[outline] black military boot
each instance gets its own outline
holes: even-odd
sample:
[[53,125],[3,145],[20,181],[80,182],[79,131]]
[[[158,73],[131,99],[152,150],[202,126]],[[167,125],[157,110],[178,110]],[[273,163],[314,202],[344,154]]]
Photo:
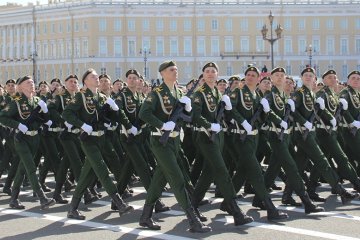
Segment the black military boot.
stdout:
[[36,192],[36,193],[40,200],[40,206],[42,210],[47,209],[51,206],[54,205],[55,205],[56,201],[53,199],[47,198],[42,189],[41,189],[37,191]]
[[307,185],[307,191],[310,198],[312,200],[316,202],[325,202],[326,200],[326,199],[322,197],[317,193],[316,194],[316,189],[317,183],[310,181],[309,181]]
[[323,212],[324,210],[324,208],[318,206],[313,203],[306,192],[305,191],[303,195],[299,195],[300,199],[301,199],[303,204],[304,204],[305,212],[306,214],[319,212]]
[[92,195],[89,189],[86,189],[84,193],[84,204],[87,205],[92,203],[98,200],[99,200],[98,196]]
[[260,208],[262,210],[267,210],[266,205],[265,207],[264,202],[259,199],[256,194],[255,195],[252,202],[252,206],[258,208]]
[[64,184],[64,191],[66,192],[70,192],[71,190],[71,189],[75,188],[75,184],[73,183],[68,179],[67,178]]
[[291,187],[287,184],[285,186],[284,192],[283,190],[282,201],[281,199],[282,204],[287,205],[298,207],[302,206],[303,205],[299,202],[296,202],[294,198],[292,197],[292,193],[293,191]]
[[247,182],[246,181],[244,188],[244,193],[247,194],[255,194],[255,192],[251,184]]
[[102,194],[96,191],[94,187],[93,187],[89,188],[89,189],[92,195],[99,197],[97,198],[102,198]]
[[359,198],[359,194],[357,193],[352,193],[346,190],[342,185],[338,184],[335,188],[338,195],[339,194],[341,198],[342,204],[346,204],[350,202],[352,202],[350,201],[356,198]]
[[[352,182],[353,186],[353,189],[359,193],[360,193],[360,180],[358,177],[355,182]],[[6,187],[6,184],[5,185]]]
[[268,197],[264,199],[264,205],[266,206],[267,212],[267,216],[268,220],[277,220],[284,219],[288,218],[288,214],[285,213],[278,210],[273,203],[270,197]]
[[61,193],[62,185],[64,184],[56,182],[55,189],[53,195],[53,199],[57,202],[55,203],[63,204],[67,204],[68,202],[68,200],[64,199]]
[[165,212],[170,210],[170,207],[166,206],[161,200],[162,199],[158,199],[155,203],[155,213]]
[[191,207],[185,210],[185,211],[187,218],[189,221],[190,228],[189,231],[192,232],[196,232],[203,233],[207,232],[212,231],[211,227],[204,225],[200,220],[195,212],[195,211],[193,207]]
[[117,193],[110,195],[110,196],[114,202],[118,209],[119,213],[120,216],[127,213],[135,209],[131,206],[130,206],[125,202],[123,200],[118,193]]
[[51,189],[47,187],[45,183],[46,175],[46,173],[44,176],[42,175],[39,176],[39,182],[41,187],[44,193],[45,192],[51,192]]
[[146,204],[145,203],[142,214],[140,218],[139,225],[143,227],[146,227],[152,230],[160,230],[161,228],[160,224],[159,226],[154,220],[153,222],[152,216],[154,205]]
[[22,204],[18,198],[20,190],[19,188],[14,189],[13,187],[11,194],[11,196],[9,206],[14,209],[25,209],[25,206],[23,205]]
[[228,213],[233,216],[234,220],[234,224],[235,226],[242,225],[252,222],[253,222],[253,218],[249,216],[248,216],[243,212],[242,211],[237,204],[236,200],[234,199],[233,199],[228,202],[224,202],[227,206],[226,208],[228,209]]
[[201,202],[201,198],[196,195],[193,194],[191,197],[191,205],[192,205],[195,212],[197,216],[200,220],[202,222],[206,222],[208,220],[206,216],[205,216],[200,212],[198,208],[199,206],[199,202]]
[[67,217],[73,219],[81,220],[85,220],[85,216],[81,214],[78,210],[78,208],[81,198],[77,198],[73,197],[70,204],[70,208],[67,214]]
[[11,185],[12,179],[11,179],[8,177],[7,176],[3,190],[3,192],[9,195],[10,197],[11,195]]

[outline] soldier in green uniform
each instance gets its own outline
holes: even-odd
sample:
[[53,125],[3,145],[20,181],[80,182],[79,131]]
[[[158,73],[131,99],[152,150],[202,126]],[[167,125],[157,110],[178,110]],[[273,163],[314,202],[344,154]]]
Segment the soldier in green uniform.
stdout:
[[[262,114],[262,119],[270,110],[268,100],[265,98],[261,98],[256,92],[256,87],[259,81],[259,70],[255,67],[250,66],[245,72],[245,84],[242,89],[236,88],[230,95],[231,102],[233,107],[231,114],[234,119],[236,127],[233,131],[235,133],[233,144],[230,149],[232,149],[237,157],[235,162],[236,166],[236,173],[232,179],[236,193],[238,192],[246,179],[253,187],[256,195],[253,200],[253,207],[259,207],[267,211],[267,218],[270,220],[283,219],[288,217],[287,214],[277,210],[273,203],[265,186],[260,165],[256,158],[256,152],[258,141],[258,133],[259,125],[263,122],[258,120],[253,120],[254,115],[259,111],[259,106],[261,105],[263,109]],[[241,139],[242,136],[244,140]]]
[[[173,191],[178,202],[185,212],[190,224],[190,231],[195,232],[206,232],[211,231],[211,228],[202,224],[194,209],[191,204],[188,191],[187,193],[185,180],[181,169],[178,163],[180,147],[180,136],[178,130],[174,130],[176,123],[168,120],[177,100],[181,103],[185,104],[185,111],[189,113],[191,110],[191,101],[187,96],[182,97],[182,94],[175,85],[178,75],[178,71],[176,65],[173,61],[166,61],[159,66],[159,70],[164,82],[150,93],[145,100],[140,110],[139,115],[140,119],[149,124],[151,128],[150,147],[157,160],[158,164],[156,168],[151,182],[147,192],[147,195],[143,211],[139,224],[145,227],[156,230],[160,230],[160,225],[154,222],[151,217],[155,203],[158,199],[164,186],[168,182]],[[171,131],[168,141],[163,145],[159,140],[164,131]]]
[[[271,71],[271,78],[273,82],[273,86],[271,92],[270,102],[271,110],[269,114],[269,140],[272,149],[272,153],[267,171],[264,176],[264,180],[267,187],[269,187],[281,170],[283,168],[288,178],[287,183],[288,187],[292,188],[300,197],[305,207],[305,213],[318,212],[324,211],[324,209],[316,206],[312,203],[308,195],[305,190],[305,187],[295,162],[289,151],[289,143],[291,139],[291,135],[292,127],[288,128],[288,122],[285,118],[287,108],[290,108],[290,112],[295,110],[295,104],[292,99],[288,99],[284,92],[285,78],[285,68],[277,67]],[[278,139],[281,134],[283,134],[282,139]],[[285,107],[286,103],[289,105]]]
[[[26,173],[32,188],[39,198],[42,210],[50,206],[55,204],[55,200],[47,198],[41,188],[36,175],[36,167],[33,161],[39,142],[39,137],[38,132],[40,125],[38,118],[33,117],[29,119],[31,113],[40,114],[45,119],[47,118],[48,110],[46,103],[39,98],[35,96],[35,86],[31,76],[24,76],[17,82],[19,94],[13,98],[6,108],[1,111],[0,116],[0,123],[16,130],[16,134],[14,139],[15,143],[15,149],[20,158],[20,163],[13,184],[10,203],[11,208],[21,209],[25,208],[18,199],[21,184],[24,178],[24,174]],[[50,120],[45,123],[49,124]]]
[[360,95],[359,91],[360,87],[360,71],[354,71],[348,73],[348,79],[347,84],[348,86],[339,93],[340,97],[345,99],[348,103],[348,110],[344,112],[342,122],[342,131],[346,149],[349,157],[351,156],[357,163],[357,173],[360,174],[360,151],[359,147],[360,141],[360,133],[358,129],[360,128]]
[[[314,166],[331,186],[335,191],[335,192],[341,196],[341,199],[344,204],[357,197],[357,194],[353,194],[345,190],[343,186],[339,182],[338,176],[330,166],[327,159],[321,150],[316,140],[314,123],[309,121],[311,116],[315,113],[328,124],[335,118],[331,115],[325,107],[324,99],[319,97],[316,99],[314,94],[311,90],[311,87],[315,79],[315,70],[312,68],[305,68],[301,73],[301,77],[303,84],[301,88],[297,90],[292,98],[294,100],[296,109],[294,113],[295,127],[295,135],[294,137],[297,148],[305,153],[311,159],[314,164]],[[296,161],[300,172],[303,172],[307,163],[306,158],[300,158],[296,155]],[[316,191],[314,185],[309,185],[307,189],[311,199],[311,194]],[[317,112],[315,112],[315,102],[320,105]],[[309,132],[306,138],[303,137],[304,132]]]
[[[86,156],[85,162],[82,168],[80,177],[71,201],[71,205],[67,215],[69,218],[82,219],[86,218],[77,210],[80,200],[86,189],[93,180],[95,174],[105,189],[116,205],[121,215],[134,209],[125,203],[117,192],[117,189],[109,176],[109,171],[103,158],[103,152],[105,148],[104,121],[102,117],[104,106],[105,104],[109,105],[110,111],[115,114],[119,109],[115,103],[111,98],[107,98],[102,94],[98,92],[99,81],[99,77],[94,69],[88,69],[82,77],[82,81],[86,88],[76,94],[74,100],[69,103],[64,110],[62,115],[63,119],[73,126],[82,129],[81,146]],[[122,115],[121,119],[126,127],[131,129],[131,125],[121,110],[118,112]]]

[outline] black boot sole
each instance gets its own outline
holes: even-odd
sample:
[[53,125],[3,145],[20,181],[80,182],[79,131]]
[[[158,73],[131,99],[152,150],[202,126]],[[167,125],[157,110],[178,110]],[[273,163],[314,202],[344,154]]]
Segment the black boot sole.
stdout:
[[42,211],[43,210],[47,209],[51,206],[55,205],[56,203],[57,202],[53,199],[49,200],[46,204],[42,204],[40,207]]
[[123,209],[119,210],[119,215],[121,216],[126,214],[129,213],[135,209],[131,206],[128,206]]

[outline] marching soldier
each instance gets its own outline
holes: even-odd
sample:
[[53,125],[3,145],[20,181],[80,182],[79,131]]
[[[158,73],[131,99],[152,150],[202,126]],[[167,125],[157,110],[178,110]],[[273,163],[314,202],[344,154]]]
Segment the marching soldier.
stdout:
[[[178,162],[180,147],[180,136],[178,130],[174,130],[177,123],[169,120],[170,115],[174,108],[177,100],[185,105],[185,111],[189,113],[191,110],[191,101],[187,96],[181,97],[182,93],[174,86],[177,80],[178,72],[176,65],[173,61],[166,61],[159,66],[159,70],[164,82],[150,93],[145,100],[140,110],[139,116],[141,120],[149,124],[151,128],[150,147],[157,160],[158,164],[153,175],[153,177],[147,192],[147,195],[142,215],[139,223],[141,226],[156,230],[162,227],[153,221],[151,217],[154,206],[167,182],[168,182],[173,191],[178,202],[185,212],[190,224],[190,231],[195,232],[206,232],[211,231],[211,228],[202,224],[194,209],[191,205],[189,198],[189,194],[186,189],[186,183]],[[164,131],[171,131],[168,141],[163,145],[159,140]]]
[[[301,73],[301,77],[303,84],[301,88],[297,90],[292,98],[295,103],[294,119],[296,124],[294,137],[297,148],[305,153],[312,161],[316,169],[320,171],[325,180],[331,185],[335,192],[341,196],[342,203],[344,204],[359,196],[345,190],[343,186],[339,182],[338,176],[330,166],[327,159],[321,150],[316,140],[314,123],[311,119],[315,114],[319,116],[329,125],[335,126],[334,118],[325,108],[324,99],[319,97],[316,100],[311,88],[315,79],[315,69],[307,67]],[[296,161],[300,172],[303,172],[307,162],[307,158],[300,158],[296,155]],[[311,198],[313,197],[310,195],[315,193],[315,184],[310,184],[307,189]],[[319,109],[315,110],[315,103],[319,104]]]
[[[18,199],[21,184],[24,178],[25,172],[31,184],[32,189],[36,193],[40,200],[41,209],[45,209],[55,204],[55,200],[47,198],[41,188],[36,173],[36,167],[33,161],[33,159],[39,144],[39,129],[40,125],[39,118],[48,119],[48,109],[46,103],[39,98],[35,96],[35,87],[34,82],[31,76],[25,76],[20,78],[17,84],[19,93],[16,95],[6,108],[1,111],[0,116],[0,123],[16,130],[14,141],[15,141],[15,150],[18,154],[20,158],[20,161],[14,181],[11,194],[10,205],[11,208],[19,209],[23,209],[25,208]],[[51,121],[50,120],[45,123],[50,125]]]
[[[104,161],[102,152],[105,149],[104,120],[102,119],[103,109],[109,107],[111,111],[115,112],[119,110],[117,106],[113,100],[98,92],[99,81],[99,77],[94,69],[88,69],[82,77],[82,81],[86,89],[76,93],[74,100],[65,108],[62,115],[65,121],[74,126],[82,129],[81,146],[86,156],[84,165],[83,165],[78,183],[72,198],[70,208],[67,217],[83,220],[86,218],[77,210],[81,198],[85,191],[96,175],[104,188],[115,203],[118,209],[120,216],[134,209],[125,203],[117,192],[117,189],[109,176],[109,171]],[[127,128],[131,128],[131,124],[127,123],[125,115],[122,119]],[[123,113],[120,109],[120,114]],[[104,106],[106,104],[109,106]]]

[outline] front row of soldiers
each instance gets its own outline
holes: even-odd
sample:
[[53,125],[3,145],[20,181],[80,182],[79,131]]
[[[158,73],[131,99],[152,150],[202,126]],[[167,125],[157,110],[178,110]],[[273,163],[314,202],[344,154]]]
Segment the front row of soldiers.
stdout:
[[[337,95],[334,90],[337,84],[336,71],[330,70],[322,75],[325,87],[314,95],[315,70],[306,67],[301,74],[303,86],[291,94],[284,67],[272,69],[270,78],[264,79],[259,86],[259,70],[251,65],[245,72],[245,78],[241,86],[232,84],[226,88],[227,81],[218,81],[218,66],[211,61],[202,68],[202,79],[198,80],[185,96],[177,85],[178,69],[174,61],[166,61],[158,68],[164,82],[146,96],[141,93],[139,81],[140,74],[132,69],[126,73],[127,87],[117,92],[111,92],[111,81],[108,75],[98,76],[94,69],[88,69],[82,77],[83,90],[78,91],[78,77],[72,74],[65,79],[65,89],[57,94],[48,94],[40,98],[35,95],[34,80],[28,75],[17,80],[17,93],[4,97],[1,104],[0,121],[7,145],[15,150],[8,176],[13,183],[10,191],[8,179],[4,190],[11,195],[10,208],[25,209],[19,199],[20,187],[26,175],[35,194],[39,197],[42,210],[56,203],[65,204],[69,202],[60,195],[70,169],[77,184],[71,200],[67,217],[82,220],[86,218],[77,210],[83,195],[86,205],[95,201],[101,196],[93,188],[98,180],[112,199],[111,209],[119,212],[120,216],[133,210],[122,198],[133,173],[138,175],[147,192],[145,203],[139,224],[149,229],[158,230],[162,227],[152,219],[152,212],[164,212],[170,209],[162,203],[160,197],[168,182],[179,204],[185,212],[192,232],[208,232],[212,229],[203,223],[208,220],[199,210],[199,206],[204,203],[204,197],[212,182],[216,184],[218,194],[224,198],[219,208],[233,216],[235,226],[252,222],[253,218],[243,213],[236,202],[237,194],[246,181],[254,190],[253,206],[267,211],[268,220],[284,219],[289,216],[275,207],[267,190],[274,185],[274,181],[283,168],[285,173],[283,179],[286,185],[282,200],[283,204],[300,205],[292,197],[293,190],[300,198],[307,214],[325,210],[312,202],[324,200],[316,193],[316,185],[320,177],[330,184],[334,193],[340,195],[343,205],[359,195],[348,191],[340,184],[341,179],[347,179],[353,184],[356,191],[360,191],[360,181],[355,167],[359,166],[360,116],[360,103],[359,99],[360,73],[356,70],[348,75],[348,86]],[[36,178],[36,170],[42,154],[49,166],[39,173],[44,177],[50,168],[54,172],[56,185],[52,200],[44,194],[44,180]],[[266,172],[262,172],[259,157],[259,143],[266,144],[271,151]],[[314,166],[309,178],[304,172],[309,165],[309,159]],[[337,173],[332,165],[332,159],[337,163]],[[180,130],[184,129],[184,137],[181,143]],[[114,176],[116,186],[110,177],[109,170]],[[39,154],[39,143],[45,146]],[[6,82],[11,92],[11,85],[16,82]],[[56,80],[51,83],[58,84],[61,80]]]

